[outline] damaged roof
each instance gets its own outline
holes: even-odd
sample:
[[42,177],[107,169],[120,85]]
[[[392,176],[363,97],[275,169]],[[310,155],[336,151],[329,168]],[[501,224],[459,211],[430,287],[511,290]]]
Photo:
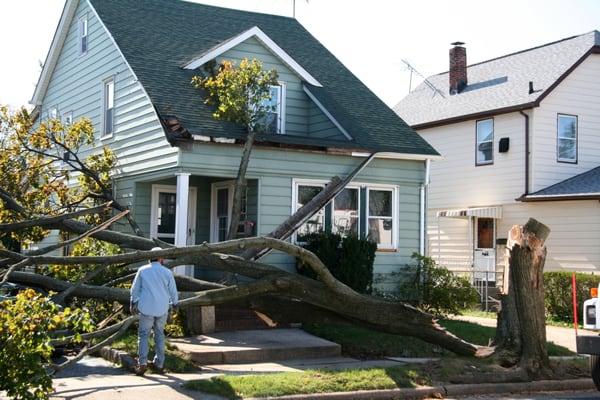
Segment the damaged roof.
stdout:
[[[593,31],[580,35],[571,37],[468,66],[467,71],[468,84],[459,94],[449,95],[449,72],[440,73],[426,78],[432,87],[423,82],[393,108],[402,119],[414,128],[423,128],[499,113],[534,107],[575,67],[591,53],[600,50],[600,32]],[[528,90],[532,82],[533,91]]]
[[200,92],[191,85],[191,78],[198,72],[181,68],[191,60],[235,36],[256,26],[265,33],[324,86],[318,87],[304,83],[350,135],[353,140],[323,140],[286,134],[257,136],[257,140],[280,143],[374,151],[429,155],[439,155],[436,151],[374,94],[296,20],[291,18],[229,9],[176,0],[118,0],[89,0],[111,34],[149,96],[163,122],[168,134],[170,127],[186,134],[236,139],[245,137],[243,129],[230,123],[214,120],[210,106],[205,105]]

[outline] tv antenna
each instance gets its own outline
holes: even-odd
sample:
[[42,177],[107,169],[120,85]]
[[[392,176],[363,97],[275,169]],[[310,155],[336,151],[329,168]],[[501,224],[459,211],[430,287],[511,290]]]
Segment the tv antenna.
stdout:
[[402,59],[402,61],[410,72],[409,85],[409,94],[412,90],[412,83],[413,73],[417,75],[422,78],[425,85],[431,89],[433,93],[432,97],[435,97],[436,93],[445,98],[445,96],[443,92],[434,85],[422,74],[408,61],[406,59]]

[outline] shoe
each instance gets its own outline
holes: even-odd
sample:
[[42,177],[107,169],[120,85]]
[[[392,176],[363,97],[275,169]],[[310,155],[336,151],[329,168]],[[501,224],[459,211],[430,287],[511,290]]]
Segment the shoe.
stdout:
[[147,366],[145,365],[137,365],[135,369],[135,374],[138,376],[143,376],[145,373],[147,369]]
[[159,367],[153,362],[149,362],[149,367],[155,372],[159,374],[164,374],[165,372],[165,371],[164,367]]

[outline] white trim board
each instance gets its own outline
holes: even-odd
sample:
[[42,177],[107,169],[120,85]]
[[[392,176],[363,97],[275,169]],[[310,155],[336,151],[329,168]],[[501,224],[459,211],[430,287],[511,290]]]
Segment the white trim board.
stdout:
[[314,86],[322,87],[322,84],[307,71],[257,26],[255,26],[236,36],[231,38],[216,46],[194,59],[190,61],[183,66],[184,69],[195,69],[203,65],[207,62],[214,59],[225,52],[254,36],[258,40],[276,55],[279,59],[304,80]]
[[[157,238],[158,224],[157,226],[158,216],[158,200],[159,192],[177,193],[177,186],[175,185],[152,184],[151,189],[150,238]],[[197,196],[197,188],[191,186],[189,187],[188,214],[188,241],[191,245],[195,244],[196,234],[196,218]],[[173,233],[173,239],[175,239],[175,233]]]
[[353,138],[343,127],[333,116],[323,105],[310,91],[307,87],[303,85],[303,90],[308,96],[317,106],[328,118],[343,134],[348,140],[353,140]]

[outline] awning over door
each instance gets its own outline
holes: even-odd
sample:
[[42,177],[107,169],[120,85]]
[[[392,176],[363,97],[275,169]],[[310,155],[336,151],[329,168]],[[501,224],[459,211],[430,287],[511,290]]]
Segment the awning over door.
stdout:
[[502,216],[502,206],[495,206],[491,207],[482,207],[462,209],[448,210],[437,211],[437,217],[458,218],[465,218],[475,216],[473,217],[487,218],[500,219]]

